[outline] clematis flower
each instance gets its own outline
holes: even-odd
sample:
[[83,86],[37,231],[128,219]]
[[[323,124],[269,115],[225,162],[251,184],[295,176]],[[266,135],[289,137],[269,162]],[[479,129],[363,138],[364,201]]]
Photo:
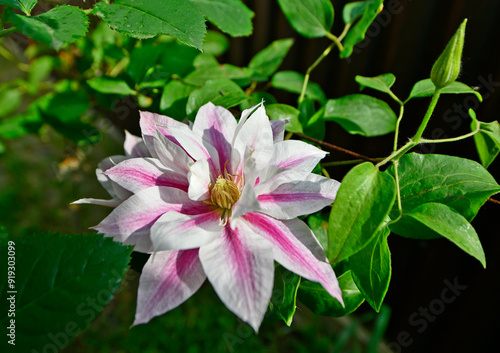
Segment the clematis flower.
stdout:
[[153,253],[145,265],[140,279],[136,314],[134,324],[142,324],[180,305],[198,290],[207,278],[223,303],[239,317],[257,331],[262,321],[271,297],[274,278],[274,261],[308,280],[320,283],[331,295],[342,303],[342,297],[338,282],[321,246],[308,226],[296,217],[315,212],[332,203],[340,184],[336,181],[311,173],[316,164],[325,156],[325,152],[311,145],[295,140],[283,141],[285,121],[269,121],[262,103],[243,112],[238,122],[228,110],[209,103],[201,107],[191,127],[167,117],[151,113],[141,113],[140,123],[143,141],[151,156],[124,159],[102,173],[112,182],[132,194],[118,205],[95,229],[102,233],[126,244],[134,244],[136,251]]

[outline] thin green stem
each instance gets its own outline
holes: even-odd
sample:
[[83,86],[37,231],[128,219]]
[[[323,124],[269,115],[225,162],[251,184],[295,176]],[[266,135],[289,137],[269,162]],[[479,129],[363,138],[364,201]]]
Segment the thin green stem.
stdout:
[[409,142],[397,150],[392,153],[387,157],[375,165],[378,169],[379,168],[390,161],[395,160],[397,160],[418,144],[418,143],[415,142],[411,140]]
[[[336,161],[321,163],[321,166],[327,168],[325,167],[330,167],[346,165],[358,164],[366,161],[362,159],[352,159],[354,160]],[[381,161],[384,159],[382,158],[373,158],[373,160],[377,161]]]
[[401,121],[403,117],[404,111],[404,106],[401,102],[400,105],[400,110],[398,118],[396,124],[394,140],[393,152],[397,150],[399,135],[399,130]]
[[83,12],[88,15],[93,13],[93,8],[88,8],[90,9],[82,9]]
[[0,38],[5,36],[16,31],[17,30],[16,27],[11,27],[9,28],[0,30]]
[[418,129],[416,135],[412,138],[412,142],[419,143],[423,133],[425,129],[426,128],[438,101],[442,90],[442,88],[436,88],[426,113],[423,119],[421,124]]
[[420,139],[419,143],[440,143],[453,142],[465,139],[474,135],[480,130],[479,125],[475,130],[469,133],[465,134],[461,136],[451,138],[439,139]]
[[298,101],[299,105],[303,102],[311,71],[328,55],[333,48],[335,44],[336,43],[333,43],[327,47],[323,52],[319,58],[308,68],[305,75],[303,84],[300,96]]
[[327,32],[326,36],[334,42],[337,47],[338,47],[339,51],[343,51],[344,49],[344,48],[339,38],[339,37],[336,36],[329,32]]
[[402,210],[402,205],[400,189],[399,176],[398,172],[399,162],[398,160],[393,160],[395,161],[392,161],[394,168],[396,186],[396,190],[397,194],[396,193],[398,207],[399,213],[398,217],[394,220],[391,222],[393,223],[397,222],[402,216],[403,211]]
[[352,23],[347,23],[349,24],[346,24],[342,32],[338,37],[338,40],[341,41],[344,39],[352,25]]

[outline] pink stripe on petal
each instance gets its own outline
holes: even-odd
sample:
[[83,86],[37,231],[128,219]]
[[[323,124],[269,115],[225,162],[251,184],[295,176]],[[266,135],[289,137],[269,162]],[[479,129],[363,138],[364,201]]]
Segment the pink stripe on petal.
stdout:
[[165,251],[154,253],[143,268],[139,283],[137,306],[134,325],[142,324],[149,322],[152,318],[163,314],[175,308],[181,304],[194,294],[201,286],[206,278],[198,256],[198,248],[193,250],[173,251]]
[[339,187],[340,187],[340,182],[317,175],[311,174],[303,181],[287,183],[282,184],[268,194],[262,194],[257,197],[260,206],[259,211],[278,219],[291,219],[298,216],[316,212],[328,205],[332,204],[334,200]]
[[302,220],[295,219],[284,221],[277,220],[271,217],[257,213],[248,213],[242,217],[253,231],[265,238],[272,244],[273,248],[274,259],[279,263],[289,270],[311,281],[318,282],[336,299],[343,303],[341,292],[336,276],[331,266],[327,262],[326,255],[309,227]]
[[221,212],[217,210],[206,213],[194,215],[187,215],[172,211],[167,212],[157,220],[151,229],[151,239],[153,243],[155,251],[174,250],[180,250],[196,248],[207,244],[220,235],[222,229]]
[[140,111],[140,126],[143,139],[152,157],[157,158],[154,146],[154,134],[157,129],[166,137],[173,142],[179,145],[169,130],[169,127],[186,125],[169,117],[154,113]]
[[218,153],[219,161],[218,169],[223,171],[226,166],[228,170],[232,170],[230,164],[226,164],[230,160],[232,147],[231,144],[237,124],[233,115],[226,109],[220,106],[216,106],[209,102],[200,108],[195,119],[192,130],[195,134],[202,137],[205,147],[213,146]]
[[224,304],[234,313],[244,321],[248,323],[257,331],[265,314],[272,292],[274,277],[274,266],[272,249],[268,241],[257,235],[243,223],[237,223],[233,230],[228,224],[223,229],[222,235],[200,249],[199,256],[206,274],[214,289]]
[[321,150],[316,147],[301,141],[293,140],[287,140],[274,144],[274,154],[269,164],[282,168],[288,168],[299,169],[309,174],[316,165],[327,153]]
[[103,173],[119,185],[128,190],[134,193],[153,186],[163,186],[176,188],[187,191],[189,186],[186,175],[172,171],[164,167],[157,159],[151,158],[136,158],[123,161],[114,167]]
[[150,231],[151,227],[160,216],[169,211],[176,211],[188,214],[192,214],[205,213],[210,211],[210,207],[202,202],[196,202],[192,201],[187,197],[187,193],[178,189],[163,187],[152,187],[141,191],[133,195],[118,206],[98,225],[94,227],[98,232],[112,237],[116,240],[128,244],[136,245],[135,251],[148,252],[154,251],[150,238]]

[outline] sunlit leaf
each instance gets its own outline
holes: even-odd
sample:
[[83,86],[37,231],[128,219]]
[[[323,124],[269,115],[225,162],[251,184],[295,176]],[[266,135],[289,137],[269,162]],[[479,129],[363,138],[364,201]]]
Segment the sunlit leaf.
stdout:
[[251,20],[255,14],[241,1],[239,0],[190,0],[199,7],[201,11],[207,18],[211,22],[224,32],[234,37],[241,36],[249,36],[252,32],[252,24]]
[[5,5],[9,6],[14,7],[22,11],[27,15],[30,15],[32,9],[36,4],[38,0],[0,0],[0,5]]
[[268,46],[255,55],[251,60],[249,64],[249,68],[260,75],[266,78],[273,74],[279,67],[293,44],[293,39],[289,38],[274,41]]
[[332,4],[329,0],[277,0],[283,12],[290,23],[295,30],[302,35],[309,38],[322,37],[329,33],[333,23],[334,11]]
[[[293,93],[300,94],[302,90],[302,88],[304,81],[304,75],[294,71],[280,71],[275,74],[272,78],[271,82],[273,87],[285,90]],[[309,81],[305,93],[306,97],[319,101],[323,103],[326,99],[325,95],[320,86],[316,83]]]
[[[425,80],[418,81],[413,87],[407,101],[413,98],[426,97],[432,96],[435,90],[435,87],[431,80],[432,79],[423,79]],[[480,93],[463,83],[455,81],[451,85],[447,86],[442,89],[441,94],[474,94],[481,103],[482,97]]]

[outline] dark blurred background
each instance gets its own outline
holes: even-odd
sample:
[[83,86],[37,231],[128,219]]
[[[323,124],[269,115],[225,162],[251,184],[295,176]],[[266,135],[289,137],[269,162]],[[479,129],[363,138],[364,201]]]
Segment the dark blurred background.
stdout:
[[[429,77],[431,67],[464,18],[468,18],[460,81],[477,88],[485,99],[481,104],[469,95],[446,95],[441,99],[425,134],[429,138],[443,138],[461,135],[470,131],[470,120],[464,113],[470,108],[475,110],[480,121],[498,120],[500,107],[500,2],[493,0],[474,1],[414,0],[385,0],[385,8],[372,25],[364,42],[359,44],[350,59],[340,60],[334,52],[313,71],[310,79],[324,87],[328,99],[359,92],[359,88],[354,79],[355,75],[372,76],[391,72],[397,77],[393,90],[398,97],[406,100],[414,83]],[[497,302],[500,265],[500,232],[496,219],[500,214],[500,205],[487,202],[473,222],[485,250],[487,262],[486,270],[475,260],[445,240],[422,241],[406,239],[391,234],[389,241],[392,253],[393,275],[386,301],[393,311],[385,339],[396,352],[498,352],[497,332],[500,307]],[[245,1],[256,14],[254,21],[254,35],[248,38],[231,39],[231,50],[226,55],[227,62],[237,65],[246,65],[251,57],[273,40],[291,37],[297,39],[280,70],[294,70],[304,73],[330,42],[325,39],[307,39],[295,33],[281,12],[276,1]],[[372,157],[389,155],[392,144],[392,136],[368,138],[346,134],[335,122],[327,125],[327,141]],[[406,106],[401,132],[401,143],[414,134],[425,112],[429,98],[414,99]],[[419,152],[457,155],[479,161],[472,138],[458,143],[423,146]],[[332,33],[339,35],[343,28],[340,12],[346,2],[333,0],[336,13]],[[454,300],[441,299],[447,283],[455,283],[459,289]],[[282,103],[296,104],[296,96],[275,92]],[[331,178],[341,179],[348,169],[339,167],[330,171]],[[488,169],[499,182],[500,160],[496,161]],[[330,153],[331,160],[350,159],[338,153]],[[367,92],[390,103],[387,96],[373,91]],[[454,296],[445,291],[445,296]]]

